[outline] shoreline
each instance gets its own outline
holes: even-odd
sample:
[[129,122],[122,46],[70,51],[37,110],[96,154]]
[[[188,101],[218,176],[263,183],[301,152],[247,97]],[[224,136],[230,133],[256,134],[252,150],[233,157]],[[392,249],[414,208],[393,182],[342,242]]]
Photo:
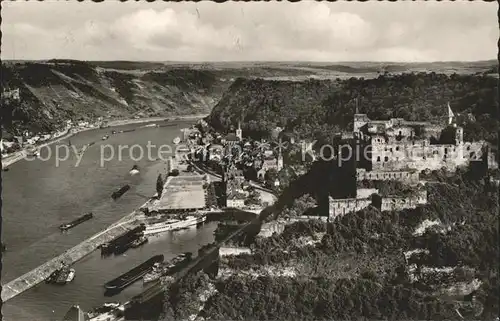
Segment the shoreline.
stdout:
[[[195,115],[174,116],[168,117],[155,117],[136,119],[118,119],[110,121],[105,128],[122,126],[126,125],[139,124],[158,121],[162,121],[169,120],[167,121],[186,120],[184,121],[192,120],[201,119],[207,116],[209,114],[197,114]],[[60,141],[71,137],[79,133],[91,130],[101,129],[98,126],[97,128],[69,129],[67,133],[48,142],[42,144],[36,147],[37,150],[44,147],[49,146]],[[2,157],[1,163],[3,169],[25,158],[27,151],[26,149],[21,149],[23,150],[17,152],[12,155],[7,156],[7,158]]]
[[[138,226],[144,214],[140,209],[154,203],[155,197],[148,197],[148,200],[131,212],[127,214],[98,232],[94,234],[62,253],[24,274],[2,285],[1,297],[4,303],[16,296],[26,291],[46,279],[57,267],[60,261],[68,262],[72,265],[97,250],[100,245],[113,239],[117,236]],[[165,189],[171,181],[172,177],[167,177],[163,187]],[[120,126],[120,125],[109,126],[111,127]],[[95,128],[84,129],[86,130],[95,129]],[[58,140],[64,139],[61,136]],[[119,227],[121,231],[116,231]],[[195,118],[195,116],[186,116]],[[54,141],[46,144],[54,143]],[[31,281],[28,284],[27,280]],[[148,122],[143,120],[142,122]]]

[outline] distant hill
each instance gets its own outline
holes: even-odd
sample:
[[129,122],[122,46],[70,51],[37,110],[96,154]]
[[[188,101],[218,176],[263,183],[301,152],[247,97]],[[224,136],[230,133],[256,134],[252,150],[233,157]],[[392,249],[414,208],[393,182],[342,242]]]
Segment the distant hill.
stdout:
[[133,72],[121,70],[100,68],[86,62],[62,60],[53,60],[45,62],[30,62],[2,64],[2,88],[7,89],[20,89],[21,103],[12,102],[3,106],[2,123],[4,131],[15,133],[21,129],[28,128],[33,131],[50,131],[67,119],[91,119],[99,116],[108,117],[129,117],[139,114],[146,116],[165,116],[208,113],[231,83],[221,79],[208,70],[193,70],[182,68],[172,68],[168,70]]
[[411,120],[441,120],[446,114],[448,101],[455,113],[474,116],[477,121],[467,121],[464,125],[465,140],[486,139],[492,142],[497,142],[498,114],[497,79],[483,74],[470,75],[427,73],[422,72],[380,76],[370,79],[356,78],[333,80],[283,81],[256,79],[237,79],[214,108],[207,119],[215,127],[221,130],[226,130],[241,120],[244,134],[257,137],[267,136],[277,126],[284,127],[286,131],[294,132],[303,137],[312,138],[324,137],[329,140],[334,132],[352,129],[352,122],[358,98],[359,111],[366,114],[373,119],[388,119],[392,117],[399,117]]
[[[387,72],[395,74],[407,72],[431,71],[448,74],[491,74],[499,69],[496,61],[472,62],[446,62],[413,64],[405,63],[354,62],[332,63],[308,62],[206,62],[202,63],[180,62],[94,61],[81,61],[66,59],[55,59],[43,61],[2,61],[2,88],[7,89],[20,89],[21,102],[4,104],[2,114],[3,130],[14,134],[27,127],[33,131],[50,131],[67,119],[87,119],[100,116],[107,117],[128,117],[140,114],[144,116],[165,116],[208,113],[218,104],[211,116],[214,125],[224,127],[244,115],[249,124],[246,130],[261,131],[277,122],[296,128],[317,123],[333,110],[327,107],[329,97],[338,92],[340,88],[351,90],[339,79],[359,78],[374,79]],[[341,109],[353,107],[347,102],[349,94],[342,94]],[[271,79],[286,79],[289,81],[271,81]],[[262,127],[263,119],[270,124]],[[331,123],[342,125],[344,120]]]

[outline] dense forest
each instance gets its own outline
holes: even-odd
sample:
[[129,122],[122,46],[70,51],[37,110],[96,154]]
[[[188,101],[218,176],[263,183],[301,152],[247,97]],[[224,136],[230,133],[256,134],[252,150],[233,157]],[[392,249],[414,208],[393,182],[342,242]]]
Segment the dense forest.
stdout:
[[[236,270],[256,269],[271,265],[283,269],[291,267],[295,269],[296,277],[253,277],[235,276],[214,281],[218,292],[206,302],[202,315],[211,320],[242,319],[278,320],[363,319],[472,319],[491,320],[498,316],[499,287],[498,272],[498,187],[466,170],[459,170],[453,175],[440,171],[431,172],[425,178],[432,182],[426,185],[429,195],[429,205],[420,208],[396,212],[381,212],[373,207],[339,218],[327,224],[317,221],[295,223],[286,227],[282,234],[259,240],[252,245],[253,255],[243,254],[228,260],[223,264]],[[450,266],[457,268],[446,281],[435,277],[410,280],[408,265],[435,268]],[[469,282],[473,279],[481,280],[481,287],[470,295],[446,295],[442,291],[457,282]],[[422,235],[414,235],[415,231],[424,220],[439,221],[438,225],[427,229]],[[429,254],[412,256],[407,263],[402,253],[413,249],[427,249]],[[307,236],[315,242],[300,245],[296,240]]]
[[464,139],[469,140],[485,139],[496,144],[496,134],[498,130],[498,113],[497,78],[483,75],[469,75],[425,73],[408,73],[397,75],[380,75],[375,79],[352,78],[345,80],[309,80],[303,82],[237,79],[215,107],[208,119],[211,124],[218,129],[227,129],[242,118],[244,132],[257,138],[269,135],[277,125],[304,138],[329,137],[335,133],[344,130],[351,130],[357,99],[359,113],[365,113],[372,119],[388,119],[392,117],[400,117],[410,120],[417,120],[442,122],[447,114],[446,104],[449,102],[453,111],[459,115],[464,129]]

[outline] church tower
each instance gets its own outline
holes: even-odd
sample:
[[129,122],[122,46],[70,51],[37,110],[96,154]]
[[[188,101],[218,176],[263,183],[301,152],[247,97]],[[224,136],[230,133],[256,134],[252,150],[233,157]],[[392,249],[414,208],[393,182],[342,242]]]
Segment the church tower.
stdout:
[[238,122],[238,129],[236,131],[236,135],[240,141],[242,141],[242,137],[241,122]]
[[463,128],[461,127],[456,127],[455,137],[456,145],[460,145],[463,144]]
[[447,104],[448,110],[448,125],[451,125],[455,123],[455,116],[451,108],[449,103]]

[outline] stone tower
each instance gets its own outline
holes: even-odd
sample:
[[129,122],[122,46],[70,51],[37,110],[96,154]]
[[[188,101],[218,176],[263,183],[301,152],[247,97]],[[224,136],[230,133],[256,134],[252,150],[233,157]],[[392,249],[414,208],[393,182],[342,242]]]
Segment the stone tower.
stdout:
[[460,145],[463,144],[463,128],[461,127],[456,127],[455,138],[456,145]]
[[369,122],[369,120],[366,114],[360,114],[359,111],[358,102],[358,98],[356,98],[355,101],[354,123],[354,125],[353,132],[356,133],[360,132],[360,129]]
[[240,141],[242,141],[242,137],[241,122],[238,122],[238,129],[236,131],[236,135]]
[[365,114],[355,114],[354,117],[354,125],[353,132],[356,133],[360,132],[360,129],[364,126],[370,121],[367,115]]

